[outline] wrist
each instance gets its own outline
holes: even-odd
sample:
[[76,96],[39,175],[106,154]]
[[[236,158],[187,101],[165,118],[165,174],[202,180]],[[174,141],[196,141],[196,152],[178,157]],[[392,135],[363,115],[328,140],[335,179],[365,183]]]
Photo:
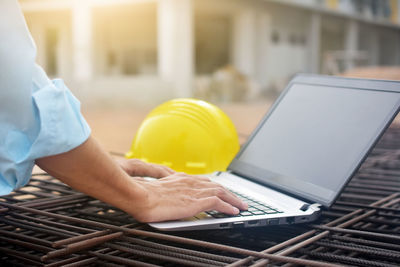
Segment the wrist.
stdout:
[[145,185],[141,182],[140,178],[136,179],[133,177],[129,177],[129,184],[124,191],[125,195],[122,209],[131,215],[135,218],[139,220],[141,215],[148,205],[150,196],[148,191]]

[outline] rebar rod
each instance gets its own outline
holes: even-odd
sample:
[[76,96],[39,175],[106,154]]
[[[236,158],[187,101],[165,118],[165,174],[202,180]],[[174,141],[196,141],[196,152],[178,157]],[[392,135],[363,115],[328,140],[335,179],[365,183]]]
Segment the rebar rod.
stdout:
[[336,232],[350,234],[355,235],[368,237],[377,238],[388,240],[391,240],[395,242],[400,242],[400,236],[391,235],[366,231],[355,230],[349,229],[345,229],[337,227],[330,227],[317,225],[313,225],[313,227],[318,229],[331,231],[332,232]]
[[108,235],[104,235],[99,237],[96,237],[81,241],[76,243],[70,244],[63,248],[56,250],[50,252],[41,258],[42,261],[46,261],[50,259],[58,257],[72,254],[79,251],[85,250],[106,242],[107,241],[117,238],[122,236],[123,232],[117,232]]
[[161,250],[168,250],[174,252],[180,253],[184,253],[188,255],[190,255],[207,258],[217,261],[228,263],[234,262],[240,259],[238,258],[216,255],[209,253],[186,249],[184,248],[179,248],[167,245],[152,242],[137,238],[129,237],[124,236],[120,239],[137,244],[154,248]]
[[369,240],[357,238],[355,238],[347,236],[331,235],[331,238],[334,239],[343,241],[348,242],[363,244],[370,246],[372,246],[400,251],[400,245],[395,244],[391,243],[387,243],[378,241]]
[[204,258],[201,258],[184,254],[176,253],[172,252],[158,251],[154,249],[137,246],[127,246],[126,244],[122,245],[118,244],[107,244],[108,247],[115,249],[135,255],[147,258],[171,262],[176,264],[194,266],[200,267],[217,266],[223,266],[224,263]]
[[119,257],[111,255],[104,254],[96,252],[88,252],[88,254],[95,256],[99,258],[111,261],[116,262],[120,264],[131,266],[140,267],[158,267],[158,266],[153,264],[145,263],[138,261],[130,259]]

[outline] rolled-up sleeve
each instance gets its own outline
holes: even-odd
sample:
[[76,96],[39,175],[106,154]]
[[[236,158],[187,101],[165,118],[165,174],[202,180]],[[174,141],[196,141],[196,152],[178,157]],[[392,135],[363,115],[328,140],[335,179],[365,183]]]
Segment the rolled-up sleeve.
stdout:
[[86,141],[91,133],[90,129],[80,111],[80,103],[60,79],[50,81],[39,66],[35,66],[33,73],[32,88],[32,107],[20,107],[21,112],[30,112],[33,114],[32,121],[26,121],[27,128],[22,127],[16,122],[14,125],[9,123],[1,126],[9,129],[0,131],[6,136],[0,136],[4,141],[3,147],[0,153],[0,195],[8,194],[15,189],[25,185],[29,181],[34,163],[37,158],[58,154],[72,150]]
[[25,185],[29,180],[36,159],[69,151],[85,142],[90,134],[90,129],[80,111],[80,103],[61,80],[50,80],[42,68],[35,64],[36,50],[32,39],[27,28],[21,11],[16,0],[5,0],[0,2],[0,53],[0,195],[5,195],[18,188]]
[[66,86],[62,80],[58,79],[46,82],[47,77],[40,67],[36,66],[34,81],[34,91],[32,98],[34,106],[35,118],[36,123],[41,126],[37,136],[32,145],[30,156],[33,159],[65,152],[70,150],[82,144],[90,135],[90,128],[82,115],[80,109],[80,103]]

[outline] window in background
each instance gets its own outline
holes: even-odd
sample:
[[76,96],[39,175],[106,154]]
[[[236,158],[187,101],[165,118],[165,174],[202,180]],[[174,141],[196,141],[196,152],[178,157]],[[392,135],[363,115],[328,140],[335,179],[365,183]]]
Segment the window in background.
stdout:
[[46,46],[45,44],[46,50],[46,64],[47,74],[50,76],[56,76],[58,73],[58,69],[57,65],[58,61],[58,52],[59,32],[57,28],[47,28],[46,31],[46,37],[45,35],[46,41]]
[[60,77],[67,80],[70,76],[73,68],[72,61],[73,56],[72,45],[71,20],[71,10],[49,10],[45,9],[27,12],[23,12],[28,26],[37,48],[37,55],[36,59],[37,63],[43,67],[46,72],[51,78]]
[[271,40],[273,44],[278,44],[280,41],[280,35],[278,31],[276,30],[274,30],[271,35]]
[[195,50],[196,74],[209,74],[214,72],[220,68],[225,66],[230,63],[231,32],[232,24],[230,17],[226,15],[197,15],[195,18]]
[[146,3],[142,4],[127,5],[127,4],[104,8],[96,8],[94,11],[94,27],[95,31],[94,38],[95,53],[94,53],[96,73],[107,76],[114,75],[155,75],[157,72],[157,11],[155,3]]

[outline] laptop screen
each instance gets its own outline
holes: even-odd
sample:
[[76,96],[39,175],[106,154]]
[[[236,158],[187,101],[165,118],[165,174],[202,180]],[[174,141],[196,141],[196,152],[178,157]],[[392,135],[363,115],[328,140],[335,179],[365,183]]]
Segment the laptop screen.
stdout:
[[319,203],[325,206],[330,206],[359,165],[386,125],[391,121],[399,106],[400,94],[396,92],[366,89],[337,87],[333,86],[298,83],[292,83],[280,98],[258,127],[232,163],[229,169],[235,172],[254,179],[260,182]]

